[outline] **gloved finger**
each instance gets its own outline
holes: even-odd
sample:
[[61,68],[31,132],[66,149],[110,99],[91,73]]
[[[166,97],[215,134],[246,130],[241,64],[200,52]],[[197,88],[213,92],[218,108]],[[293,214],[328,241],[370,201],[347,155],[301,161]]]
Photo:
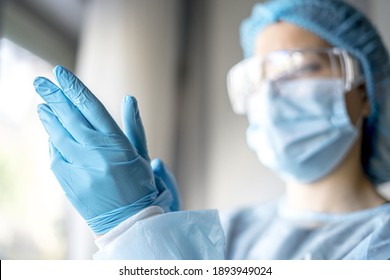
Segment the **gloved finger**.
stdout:
[[70,101],[64,94],[60,88],[49,80],[43,77],[39,77],[35,79],[34,84],[36,91],[50,107],[58,117],[63,125],[69,132],[74,138],[77,142],[82,143],[82,139],[84,139],[87,132],[94,129],[81,113]]
[[[49,143],[50,165],[53,170],[65,170],[70,168],[71,164],[66,161],[66,160],[60,152],[56,147],[55,147],[50,138]],[[79,201],[76,194],[77,194],[77,190],[73,189],[78,185],[76,184],[60,184],[67,198],[71,201]],[[71,176],[72,175],[67,172],[54,172],[55,176],[56,176],[58,181],[61,182],[69,181],[69,176]],[[64,175],[68,177],[65,178]]]
[[180,197],[178,185],[174,176],[170,171],[166,165],[159,159],[158,158],[151,161],[151,165],[154,175],[160,178],[164,183],[169,190],[171,194],[173,199],[170,207],[171,211],[176,211],[180,210],[181,205],[180,201]]
[[103,105],[92,93],[73,73],[61,66],[56,66],[54,69],[54,73],[57,80],[64,93],[69,99],[80,111],[83,115],[95,129],[104,133],[108,134],[115,133],[121,135],[122,131]]
[[141,156],[150,163],[150,159],[148,154],[147,143],[144,129],[140,115],[136,99],[131,96],[125,96],[122,102],[122,120],[125,134],[134,146],[140,156]]
[[132,157],[136,157],[137,154],[134,148],[119,128],[118,129],[118,133],[102,133],[99,131],[95,130],[89,122],[75,105],[70,101],[59,87],[46,78],[39,77],[34,81],[34,85],[38,94],[49,104],[64,126],[77,142],[85,146],[108,147],[121,149],[125,149],[133,155]]
[[53,143],[59,150],[63,157],[66,162],[72,163],[79,158],[80,150],[79,146],[62,124],[55,114],[52,111],[48,105],[44,104],[40,104],[38,107],[38,114],[42,123],[50,138]]

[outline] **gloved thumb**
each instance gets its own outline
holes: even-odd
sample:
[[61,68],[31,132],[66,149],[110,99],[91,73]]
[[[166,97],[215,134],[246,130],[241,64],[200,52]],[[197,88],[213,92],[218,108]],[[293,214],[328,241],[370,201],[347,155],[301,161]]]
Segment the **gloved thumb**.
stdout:
[[147,143],[144,129],[140,115],[136,99],[132,96],[125,96],[122,102],[122,121],[124,129],[124,133],[136,149],[139,155],[149,162],[151,161],[148,154]]
[[181,206],[180,200],[180,196],[179,192],[178,185],[174,176],[172,173],[164,163],[160,159],[156,158],[151,161],[151,165],[154,175],[162,180],[170,192],[172,196],[172,201],[169,207],[171,211],[179,211]]

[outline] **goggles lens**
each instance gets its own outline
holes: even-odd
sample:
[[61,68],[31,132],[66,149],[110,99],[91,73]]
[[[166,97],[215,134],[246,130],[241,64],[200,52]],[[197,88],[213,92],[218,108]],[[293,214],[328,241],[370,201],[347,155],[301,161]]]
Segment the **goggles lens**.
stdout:
[[228,90],[233,109],[236,113],[241,115],[247,113],[247,100],[249,95],[258,92],[263,83],[271,81],[273,82],[298,79],[340,78],[341,78],[346,93],[363,82],[363,75],[357,59],[354,58],[345,51],[337,48],[328,48],[326,49],[304,49],[275,51],[263,57],[256,56],[242,61],[232,67],[228,74]]

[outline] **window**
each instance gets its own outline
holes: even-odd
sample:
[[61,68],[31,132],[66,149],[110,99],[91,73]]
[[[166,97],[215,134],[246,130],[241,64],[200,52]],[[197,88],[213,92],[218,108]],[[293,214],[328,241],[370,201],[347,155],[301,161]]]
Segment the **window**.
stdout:
[[40,123],[36,110],[37,105],[43,102],[33,89],[33,79],[39,75],[51,77],[52,66],[47,62],[15,44],[6,38],[1,38],[0,43],[0,192],[0,259],[64,259],[66,254],[66,240],[64,216],[64,195],[49,167],[49,158],[47,141],[48,137],[43,127]]

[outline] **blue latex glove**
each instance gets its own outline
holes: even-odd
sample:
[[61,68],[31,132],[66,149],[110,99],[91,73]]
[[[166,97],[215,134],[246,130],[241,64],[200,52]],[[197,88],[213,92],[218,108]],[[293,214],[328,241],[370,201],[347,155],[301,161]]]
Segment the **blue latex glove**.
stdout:
[[[134,97],[126,96],[123,101],[122,106],[122,120],[125,134],[136,149],[138,154],[142,156],[146,160],[150,162],[146,139],[145,132],[139,112],[136,99]],[[163,162],[161,159],[153,159],[150,163],[155,177],[156,186],[160,194],[169,191],[171,197],[166,198],[167,202],[163,204],[168,204],[169,208],[164,210],[167,212],[170,211],[176,211],[180,210],[180,200],[178,186],[174,176]]]
[[[153,205],[159,205],[164,209],[168,209],[172,198],[169,192],[159,193],[155,183],[155,178],[149,163],[149,157],[145,158],[138,153],[136,149],[109,114],[105,108],[95,96],[69,71],[62,67],[58,66],[53,70],[59,87],[46,78],[39,77],[33,82],[37,92],[48,103],[39,105],[38,112],[41,120],[50,137],[50,145],[51,167],[67,197],[96,234],[103,234],[146,207]],[[139,111],[136,107],[133,111]]]
[[171,197],[171,201],[169,205],[169,210],[173,212],[173,211],[177,211],[181,210],[180,195],[177,182],[174,176],[165,164],[160,159],[156,158],[151,161],[151,164],[155,178],[156,185],[159,192],[163,192],[165,187],[167,187],[170,193]]

